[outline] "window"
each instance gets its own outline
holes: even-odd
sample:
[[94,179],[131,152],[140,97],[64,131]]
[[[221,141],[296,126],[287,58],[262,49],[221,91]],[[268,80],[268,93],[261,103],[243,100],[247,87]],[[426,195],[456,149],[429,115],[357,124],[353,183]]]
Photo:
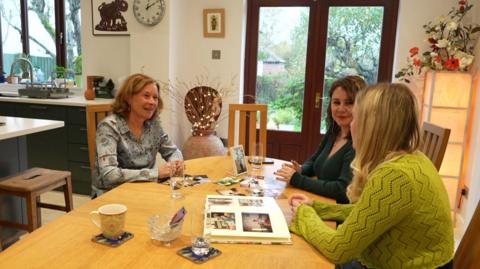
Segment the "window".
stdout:
[[[27,56],[31,61],[34,68],[34,82],[46,82],[51,78],[57,66],[65,67],[79,75],[81,74],[81,48],[80,44],[81,36],[80,30],[81,26],[80,15],[80,0],[1,0],[0,5],[1,44],[0,49],[0,69],[8,75],[11,71],[11,65],[16,58]],[[17,66],[13,73],[22,73],[21,66]]]

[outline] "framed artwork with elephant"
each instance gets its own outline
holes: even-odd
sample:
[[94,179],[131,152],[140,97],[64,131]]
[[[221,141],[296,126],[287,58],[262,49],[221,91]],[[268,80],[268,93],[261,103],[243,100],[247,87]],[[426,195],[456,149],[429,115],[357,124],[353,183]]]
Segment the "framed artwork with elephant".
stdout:
[[91,0],[92,8],[92,31],[93,35],[129,35],[129,27],[128,22],[130,17],[128,14],[129,8],[129,4],[127,0]]

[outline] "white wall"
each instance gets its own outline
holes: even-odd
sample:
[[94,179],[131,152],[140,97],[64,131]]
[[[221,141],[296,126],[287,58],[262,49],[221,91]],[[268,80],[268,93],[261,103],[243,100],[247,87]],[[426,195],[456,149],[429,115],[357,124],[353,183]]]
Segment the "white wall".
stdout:
[[92,20],[91,1],[81,1],[81,20],[82,24],[81,31],[82,35],[81,46],[82,46],[83,74],[84,83],[81,85],[86,85],[85,78],[88,75],[101,75],[111,79],[115,82],[118,77],[128,75],[130,71],[130,38],[127,36],[93,36],[92,31]]
[[[85,75],[102,75],[114,80],[142,70],[148,75],[165,82],[181,81],[191,85],[195,85],[196,77],[200,75],[208,77],[213,86],[219,84],[224,87],[234,87],[234,94],[229,98],[238,103],[243,79],[242,73],[243,67],[243,59],[242,38],[244,30],[244,0],[176,0],[167,2],[167,12],[161,23],[153,27],[146,27],[136,22],[132,15],[128,14],[130,36],[126,37],[112,36],[92,36],[91,7],[90,1],[82,1],[82,44]],[[166,108],[162,114],[165,129],[169,132],[176,143],[181,146],[190,134],[190,126],[183,112],[183,108],[168,98],[164,98]],[[226,31],[225,38],[203,38],[203,12],[204,8],[225,8]],[[218,129],[219,136],[226,137],[227,133],[226,121],[222,120]],[[213,49],[221,51],[221,60],[211,60],[211,53]],[[228,106],[229,100],[224,100],[223,114]]]
[[480,40],[478,40],[475,49],[475,55],[477,55],[472,67],[471,71],[474,76],[474,86],[477,93],[476,99],[474,102],[476,110],[474,111],[473,122],[470,145],[466,176],[465,185],[469,187],[469,192],[468,199],[464,199],[460,214],[461,218],[459,220],[463,222],[464,225],[469,223],[480,199],[480,125]]
[[[242,34],[243,30],[243,0],[211,0],[207,1],[183,0],[175,0],[173,7],[179,13],[172,19],[171,52],[171,71],[170,78],[172,82],[181,81],[193,86],[196,81],[196,76],[204,76],[212,87],[218,83],[224,87],[233,87],[238,102],[239,91],[241,87],[243,64]],[[204,8],[225,8],[225,38],[203,38],[203,12]],[[177,115],[182,115],[175,120],[181,124],[177,134],[179,141],[185,141],[190,134],[191,125],[187,120],[182,108]],[[222,120],[217,131],[219,136],[226,137],[227,133],[226,120]],[[211,59],[212,50],[221,50],[221,59],[215,60]],[[226,115],[229,101],[224,98],[222,115]]]

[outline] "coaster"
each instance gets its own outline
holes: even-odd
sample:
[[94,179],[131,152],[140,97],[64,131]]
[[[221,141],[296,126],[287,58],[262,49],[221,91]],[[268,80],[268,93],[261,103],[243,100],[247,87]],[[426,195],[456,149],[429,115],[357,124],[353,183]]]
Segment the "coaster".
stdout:
[[221,254],[221,251],[215,248],[211,247],[207,255],[203,256],[199,256],[193,253],[192,251],[192,247],[188,246],[177,251],[177,254],[195,263],[203,263]]
[[103,234],[99,234],[91,238],[93,239],[90,239],[94,242],[95,242],[106,245],[116,247],[122,244],[130,239],[134,237],[135,236],[131,233],[126,231],[117,239],[109,239],[103,236]]

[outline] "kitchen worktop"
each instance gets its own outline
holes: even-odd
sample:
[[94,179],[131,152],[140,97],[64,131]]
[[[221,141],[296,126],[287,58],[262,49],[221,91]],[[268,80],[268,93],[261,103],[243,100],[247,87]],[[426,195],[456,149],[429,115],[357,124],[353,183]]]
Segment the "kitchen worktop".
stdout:
[[63,127],[64,123],[63,121],[45,120],[14,117],[6,117],[0,116],[0,140],[8,139],[30,134]]
[[0,97],[0,102],[26,103],[38,104],[70,106],[85,107],[88,105],[99,104],[108,104],[113,102],[113,99],[97,98],[93,100],[87,100],[82,96],[75,95],[68,98],[58,99],[42,99],[23,97]]
[[[69,90],[75,95],[73,95],[67,98],[57,99],[45,99],[22,97],[14,97],[0,96],[0,102],[27,103],[35,104],[54,105],[70,106],[85,107],[88,105],[101,104],[105,104],[112,103],[114,99],[97,98],[93,100],[86,100],[83,94],[83,89],[78,88]],[[1,84],[3,92],[10,93],[17,91],[19,87],[25,87],[18,84],[17,85],[5,84]]]

